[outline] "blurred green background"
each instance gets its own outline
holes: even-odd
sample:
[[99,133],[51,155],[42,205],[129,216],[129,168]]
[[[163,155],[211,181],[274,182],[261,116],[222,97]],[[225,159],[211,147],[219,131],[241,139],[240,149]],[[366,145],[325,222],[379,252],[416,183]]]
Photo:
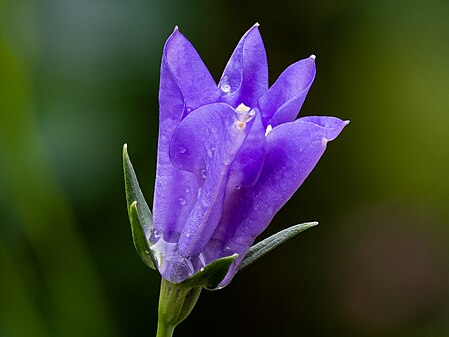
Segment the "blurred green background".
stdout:
[[300,235],[236,277],[226,289],[214,293],[204,292],[190,318],[177,329],[177,336],[426,336],[449,336],[449,2],[444,0],[306,1],[246,2],[119,0],[0,0],[0,337],[83,336],[155,336],[159,275],[143,266],[133,248],[127,217],[122,179],[121,144],[128,142],[129,150],[148,201],[152,200],[157,140],[159,67],[163,44],[176,24],[194,44],[217,81],[239,37],[256,21],[260,22],[269,61],[271,84],[286,66],[313,53],[317,55],[317,76],[301,115],[332,115],[351,120],[350,126],[334,141],[309,179],[280,213],[263,236],[299,222],[318,220],[321,225]]

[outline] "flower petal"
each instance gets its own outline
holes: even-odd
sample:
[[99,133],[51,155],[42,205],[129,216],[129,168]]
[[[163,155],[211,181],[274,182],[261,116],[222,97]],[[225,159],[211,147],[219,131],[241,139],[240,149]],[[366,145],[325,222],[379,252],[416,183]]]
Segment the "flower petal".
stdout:
[[[173,166],[169,157],[169,147],[174,131],[183,117],[188,114],[190,110],[199,106],[216,101],[219,96],[219,92],[213,79],[197,52],[188,40],[176,28],[165,44],[162,60],[159,97],[160,111],[160,119],[157,167],[154,202],[153,209],[155,230],[163,232],[168,240],[172,233],[180,232],[188,215],[196,200],[196,196],[200,185],[194,174],[177,169]],[[185,201],[185,207],[178,207]]]
[[[234,212],[240,208],[242,193],[245,189],[254,185],[257,181],[260,175],[263,165],[265,155],[266,143],[265,130],[262,124],[260,113],[257,111],[253,125],[245,141],[231,166],[225,197],[222,216],[218,225],[213,235],[214,239],[224,243],[230,232],[234,233],[238,224],[230,221],[233,217]],[[211,244],[216,245],[216,241]],[[227,254],[223,254],[219,256],[224,256]],[[220,249],[224,249],[222,246]]]
[[202,251],[214,232],[220,218],[231,165],[251,129],[253,120],[246,123],[239,121],[233,108],[225,103],[216,103],[203,106],[193,111],[183,120],[175,131],[170,149],[170,155],[173,165],[177,168],[191,172],[196,175],[198,181],[204,181],[197,200],[189,216],[186,220],[179,241],[179,252],[184,257],[197,255]]
[[[188,206],[182,208],[178,207],[178,200],[176,196],[188,189],[191,191],[191,195],[196,195],[199,187],[194,175],[189,172],[182,171],[174,167],[171,162],[169,155],[169,148],[173,133],[180,122],[185,108],[184,98],[180,88],[174,78],[170,70],[164,53],[161,69],[161,75],[159,96],[160,112],[160,120],[158,144],[156,177],[154,199],[153,207],[154,225],[155,230],[165,233],[169,236],[173,232],[178,231],[183,225],[182,219],[186,218],[190,211]],[[190,208],[194,204],[190,203]]]
[[262,112],[263,116],[264,125],[271,125],[274,127],[282,123],[294,121],[304,101],[315,76],[316,71],[315,62],[313,57],[301,60],[291,65],[282,73],[273,85],[258,101],[259,107]]
[[188,110],[194,109],[202,105],[215,102],[218,100],[220,93],[214,80],[195,49],[192,45],[176,27],[174,31],[165,44],[162,64],[166,64],[173,78],[179,87],[184,98],[185,104]]
[[251,108],[256,107],[257,99],[267,91],[268,87],[268,68],[266,54],[262,39],[258,29],[259,24],[255,24],[249,31],[245,33],[239,42],[225,68],[220,81],[219,87],[223,95],[221,99],[236,108],[241,102]]
[[348,122],[332,117],[306,117],[293,122],[286,123],[275,128],[268,134],[265,162],[259,179],[255,186],[245,191],[240,200],[240,207],[236,209],[232,221],[239,224],[234,233],[226,240],[225,245],[230,252],[239,254],[239,257],[233,265],[222,285],[226,285],[232,278],[244,256],[256,237],[265,229],[279,210],[291,197],[300,186],[315,166],[325,150],[327,142],[336,138]]

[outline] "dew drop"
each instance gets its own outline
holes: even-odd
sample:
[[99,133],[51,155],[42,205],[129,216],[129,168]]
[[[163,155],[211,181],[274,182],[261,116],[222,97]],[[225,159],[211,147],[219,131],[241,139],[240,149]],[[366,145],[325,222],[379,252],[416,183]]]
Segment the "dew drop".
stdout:
[[206,179],[207,174],[205,169],[202,169],[201,172],[201,177],[204,179]]
[[208,147],[207,152],[209,158],[213,158],[215,152],[215,148],[211,148],[210,150]]
[[229,93],[231,90],[230,80],[229,80],[228,76],[225,75],[221,80],[219,86],[221,91],[225,93]]
[[238,184],[236,187],[237,190],[240,190],[241,188],[240,184],[239,186]]
[[183,154],[184,153],[185,153],[187,149],[183,146],[179,146],[179,153]]
[[187,193],[191,192],[190,191],[190,190],[187,186],[185,189],[186,194]]
[[193,110],[191,107],[186,107],[186,112],[189,113]]
[[182,205],[186,205],[187,202],[185,198],[181,197],[179,197],[178,200],[179,204]]

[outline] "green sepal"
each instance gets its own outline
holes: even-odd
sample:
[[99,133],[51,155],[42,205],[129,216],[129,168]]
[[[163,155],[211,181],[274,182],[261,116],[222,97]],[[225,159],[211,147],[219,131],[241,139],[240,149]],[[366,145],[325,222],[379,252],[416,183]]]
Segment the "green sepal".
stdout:
[[201,270],[187,279],[178,284],[187,287],[193,288],[198,287],[202,287],[208,290],[216,290],[220,283],[225,277],[232,263],[238,256],[238,254],[233,254],[233,255],[225,257],[218,259],[202,268]]
[[140,222],[138,215],[137,201],[134,201],[131,205],[129,209],[129,220],[130,220],[132,236],[135,248],[144,263],[149,267],[156,270],[154,259],[151,253],[151,250],[148,242],[143,228]]
[[283,230],[259,242],[251,247],[240,265],[239,270],[243,269],[274,249],[286,241],[309,228],[316,226],[319,222],[310,222],[308,223],[298,224]]
[[123,164],[126,196],[128,213],[131,226],[132,236],[135,248],[144,263],[149,267],[156,270],[154,260],[145,233],[151,231],[153,226],[152,214],[148,206],[141,190],[134,170],[127,151],[127,144],[124,144],[123,149]]

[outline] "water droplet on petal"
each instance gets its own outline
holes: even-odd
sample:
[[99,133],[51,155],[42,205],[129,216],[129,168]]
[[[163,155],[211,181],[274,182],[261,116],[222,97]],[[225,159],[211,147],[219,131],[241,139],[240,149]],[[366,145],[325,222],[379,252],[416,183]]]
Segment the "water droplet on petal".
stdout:
[[156,230],[155,231],[154,229],[153,234],[155,238],[155,239],[159,239],[162,235],[162,233],[160,231]]
[[219,86],[220,90],[226,94],[230,92],[231,90],[230,80],[229,80],[228,76],[225,75],[221,80]]
[[204,179],[206,179],[207,173],[205,169],[202,169],[201,172],[201,177]]
[[179,197],[178,200],[179,204],[182,205],[186,205],[187,202],[185,198],[181,197]]
[[186,107],[186,112],[189,113],[193,110],[191,107]]
[[190,190],[187,186],[185,189],[186,194],[187,193],[191,192],[190,191]]
[[183,154],[184,153],[185,153],[187,149],[183,146],[179,146],[179,150],[178,148],[179,153]]
[[241,187],[242,186],[238,185],[236,187],[237,190],[241,189]]
[[207,154],[209,158],[213,158],[215,150],[215,148],[211,148],[213,149],[207,149]]

